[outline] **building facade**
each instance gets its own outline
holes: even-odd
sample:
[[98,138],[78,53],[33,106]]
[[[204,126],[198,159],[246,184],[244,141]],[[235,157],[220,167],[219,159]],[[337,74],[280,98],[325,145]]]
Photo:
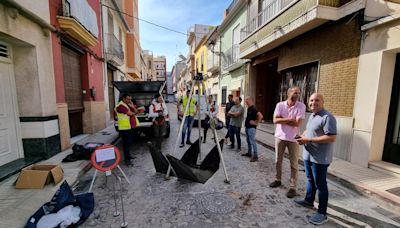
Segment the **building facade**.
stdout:
[[103,79],[103,67],[104,61],[103,56],[102,43],[100,6],[98,0],[60,1],[50,1],[50,21],[56,28],[59,33],[52,33],[52,44],[54,67],[54,75],[56,86],[56,91],[57,109],[59,117],[61,144],[63,150],[71,146],[71,138],[83,134],[90,134],[102,129],[105,127],[105,109]]
[[0,166],[21,160],[26,161],[38,158],[47,158],[59,152],[61,148],[59,122],[59,117],[57,112],[56,83],[54,79],[54,73],[52,44],[53,34],[57,29],[51,25],[49,4],[48,0],[36,2],[18,0],[12,1],[1,1],[0,6],[0,132]]
[[154,59],[153,54],[151,51],[147,50],[143,50],[143,53],[144,61],[147,67],[146,70],[147,71],[146,74],[147,81],[156,81],[155,72]]
[[376,161],[384,160],[400,165],[400,152],[396,135],[398,135],[397,114],[398,90],[396,90],[397,71],[396,58],[400,44],[395,27],[397,19],[387,15],[399,10],[399,4],[382,1],[355,0],[341,1],[330,0],[326,1],[260,1],[248,1],[247,11],[248,23],[241,28],[240,57],[249,60],[246,67],[246,94],[256,98],[256,106],[263,114],[266,121],[272,121],[275,104],[286,99],[287,88],[298,85],[302,91],[300,100],[306,103],[313,92],[321,92],[325,97],[325,107],[335,115],[338,123],[338,135],[334,150],[334,157],[367,167]]
[[156,56],[158,57],[154,57],[153,61],[155,69],[155,75],[156,81],[166,81],[167,72],[166,71],[166,57],[164,56]]
[[389,167],[393,164],[400,165],[400,118],[399,106],[400,96],[399,90],[400,80],[400,34],[399,30],[400,20],[398,13],[400,9],[400,2],[392,1],[373,1],[367,0],[364,11],[364,23],[361,27],[362,39],[359,61],[357,72],[358,74],[356,84],[353,113],[354,121],[354,126],[350,134],[352,139],[349,158],[350,162],[366,167],[370,166],[375,167]]
[[247,23],[246,3],[247,1],[242,0],[236,1],[234,0],[225,12],[225,17],[218,29],[220,35],[221,71],[221,75],[219,83],[218,102],[219,103],[224,105],[227,101],[227,97],[231,94],[235,97],[240,97],[244,98],[245,65],[243,60],[239,58],[240,29]]
[[221,53],[219,52],[220,48],[221,40],[219,34],[219,27],[215,27],[207,36],[205,45],[207,46],[207,70],[206,74],[207,88],[207,93],[213,95],[214,99],[218,102],[218,96],[220,88],[219,84],[220,74],[221,63],[220,59]]
[[127,21],[129,29],[126,33],[126,55],[127,57],[126,62],[126,67],[127,67],[126,71],[128,75],[128,80],[134,80],[136,81],[143,80],[141,77],[141,55],[142,51],[140,45],[139,27],[139,23],[137,19],[139,17],[138,12],[138,0],[124,0],[124,11],[127,14],[124,14],[125,20]]

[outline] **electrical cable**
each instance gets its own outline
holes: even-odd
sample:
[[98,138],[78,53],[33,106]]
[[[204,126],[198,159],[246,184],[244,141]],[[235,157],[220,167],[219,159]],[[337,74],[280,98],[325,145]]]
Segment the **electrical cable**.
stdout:
[[[187,33],[186,33],[169,28],[165,26],[154,23],[147,20],[143,19],[140,18],[127,13],[119,10],[107,5],[103,4],[100,4],[103,6],[107,8],[115,11],[125,15],[147,23],[160,28],[183,35],[187,36]],[[201,37],[194,35],[194,37],[202,39],[204,36]],[[208,34],[208,32],[206,33],[199,33],[198,31],[198,34]]]

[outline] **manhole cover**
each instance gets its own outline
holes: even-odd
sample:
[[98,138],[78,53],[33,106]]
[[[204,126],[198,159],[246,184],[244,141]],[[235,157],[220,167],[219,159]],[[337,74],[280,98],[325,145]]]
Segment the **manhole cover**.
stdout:
[[213,213],[224,214],[228,213],[232,211],[236,208],[236,204],[235,200],[228,196],[224,194],[220,193],[214,193],[210,194],[205,194],[200,196],[200,200],[199,202],[204,209]]

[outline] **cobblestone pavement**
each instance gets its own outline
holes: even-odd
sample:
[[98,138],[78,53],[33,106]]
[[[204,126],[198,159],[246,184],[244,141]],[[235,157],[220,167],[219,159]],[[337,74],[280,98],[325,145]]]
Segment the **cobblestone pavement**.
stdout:
[[[307,216],[315,211],[297,206],[293,201],[285,196],[288,189],[289,169],[289,162],[284,160],[283,187],[272,189],[267,186],[274,179],[274,153],[259,145],[260,160],[255,163],[250,163],[248,158],[240,156],[239,152],[226,148],[222,150],[231,184],[225,184],[222,166],[204,185],[174,178],[168,181],[164,180],[163,175],[156,173],[153,164],[149,151],[144,142],[137,142],[131,149],[134,158],[134,167],[121,166],[131,181],[131,186],[123,182],[123,199],[126,219],[130,227],[266,227],[314,227],[307,222]],[[329,185],[330,191],[329,222],[322,227],[395,227],[399,226],[397,214],[381,207],[372,200],[358,194],[330,180]],[[122,220],[122,216],[114,217],[113,178],[106,179],[105,175],[101,173],[95,183],[93,191],[95,195],[96,204],[95,211],[82,227],[120,227]],[[174,105],[168,105],[172,115],[171,126],[171,137],[163,143],[164,151],[179,158],[185,153],[183,149],[173,152],[175,142],[180,122],[173,116],[176,112]],[[305,181],[304,172],[300,171],[298,189],[300,197],[304,196],[305,188]],[[81,190],[87,188],[93,174],[93,169],[81,178]],[[202,158],[212,147],[210,131],[208,142],[202,146]],[[193,128],[192,137],[193,142],[198,132],[197,128]],[[245,151],[247,146],[242,136],[242,143]],[[220,131],[219,135],[223,135],[224,131]],[[122,202],[118,201],[119,209]]]

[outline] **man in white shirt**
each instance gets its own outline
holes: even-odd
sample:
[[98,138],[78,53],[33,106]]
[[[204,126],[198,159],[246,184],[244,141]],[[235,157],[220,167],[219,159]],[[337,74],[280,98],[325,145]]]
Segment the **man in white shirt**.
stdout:
[[206,117],[204,121],[203,122],[204,134],[203,143],[206,143],[207,133],[208,129],[210,125],[210,119],[217,118],[218,112],[218,106],[216,101],[214,100],[212,95],[209,95],[208,98],[207,104]]
[[168,114],[167,106],[166,105],[163,101],[161,94],[157,94],[156,93],[155,98],[149,108],[149,117],[154,119],[153,120],[153,133],[154,139],[153,137],[153,142],[156,147],[156,149],[160,151],[161,149],[161,143],[163,138],[166,133],[166,117]]

